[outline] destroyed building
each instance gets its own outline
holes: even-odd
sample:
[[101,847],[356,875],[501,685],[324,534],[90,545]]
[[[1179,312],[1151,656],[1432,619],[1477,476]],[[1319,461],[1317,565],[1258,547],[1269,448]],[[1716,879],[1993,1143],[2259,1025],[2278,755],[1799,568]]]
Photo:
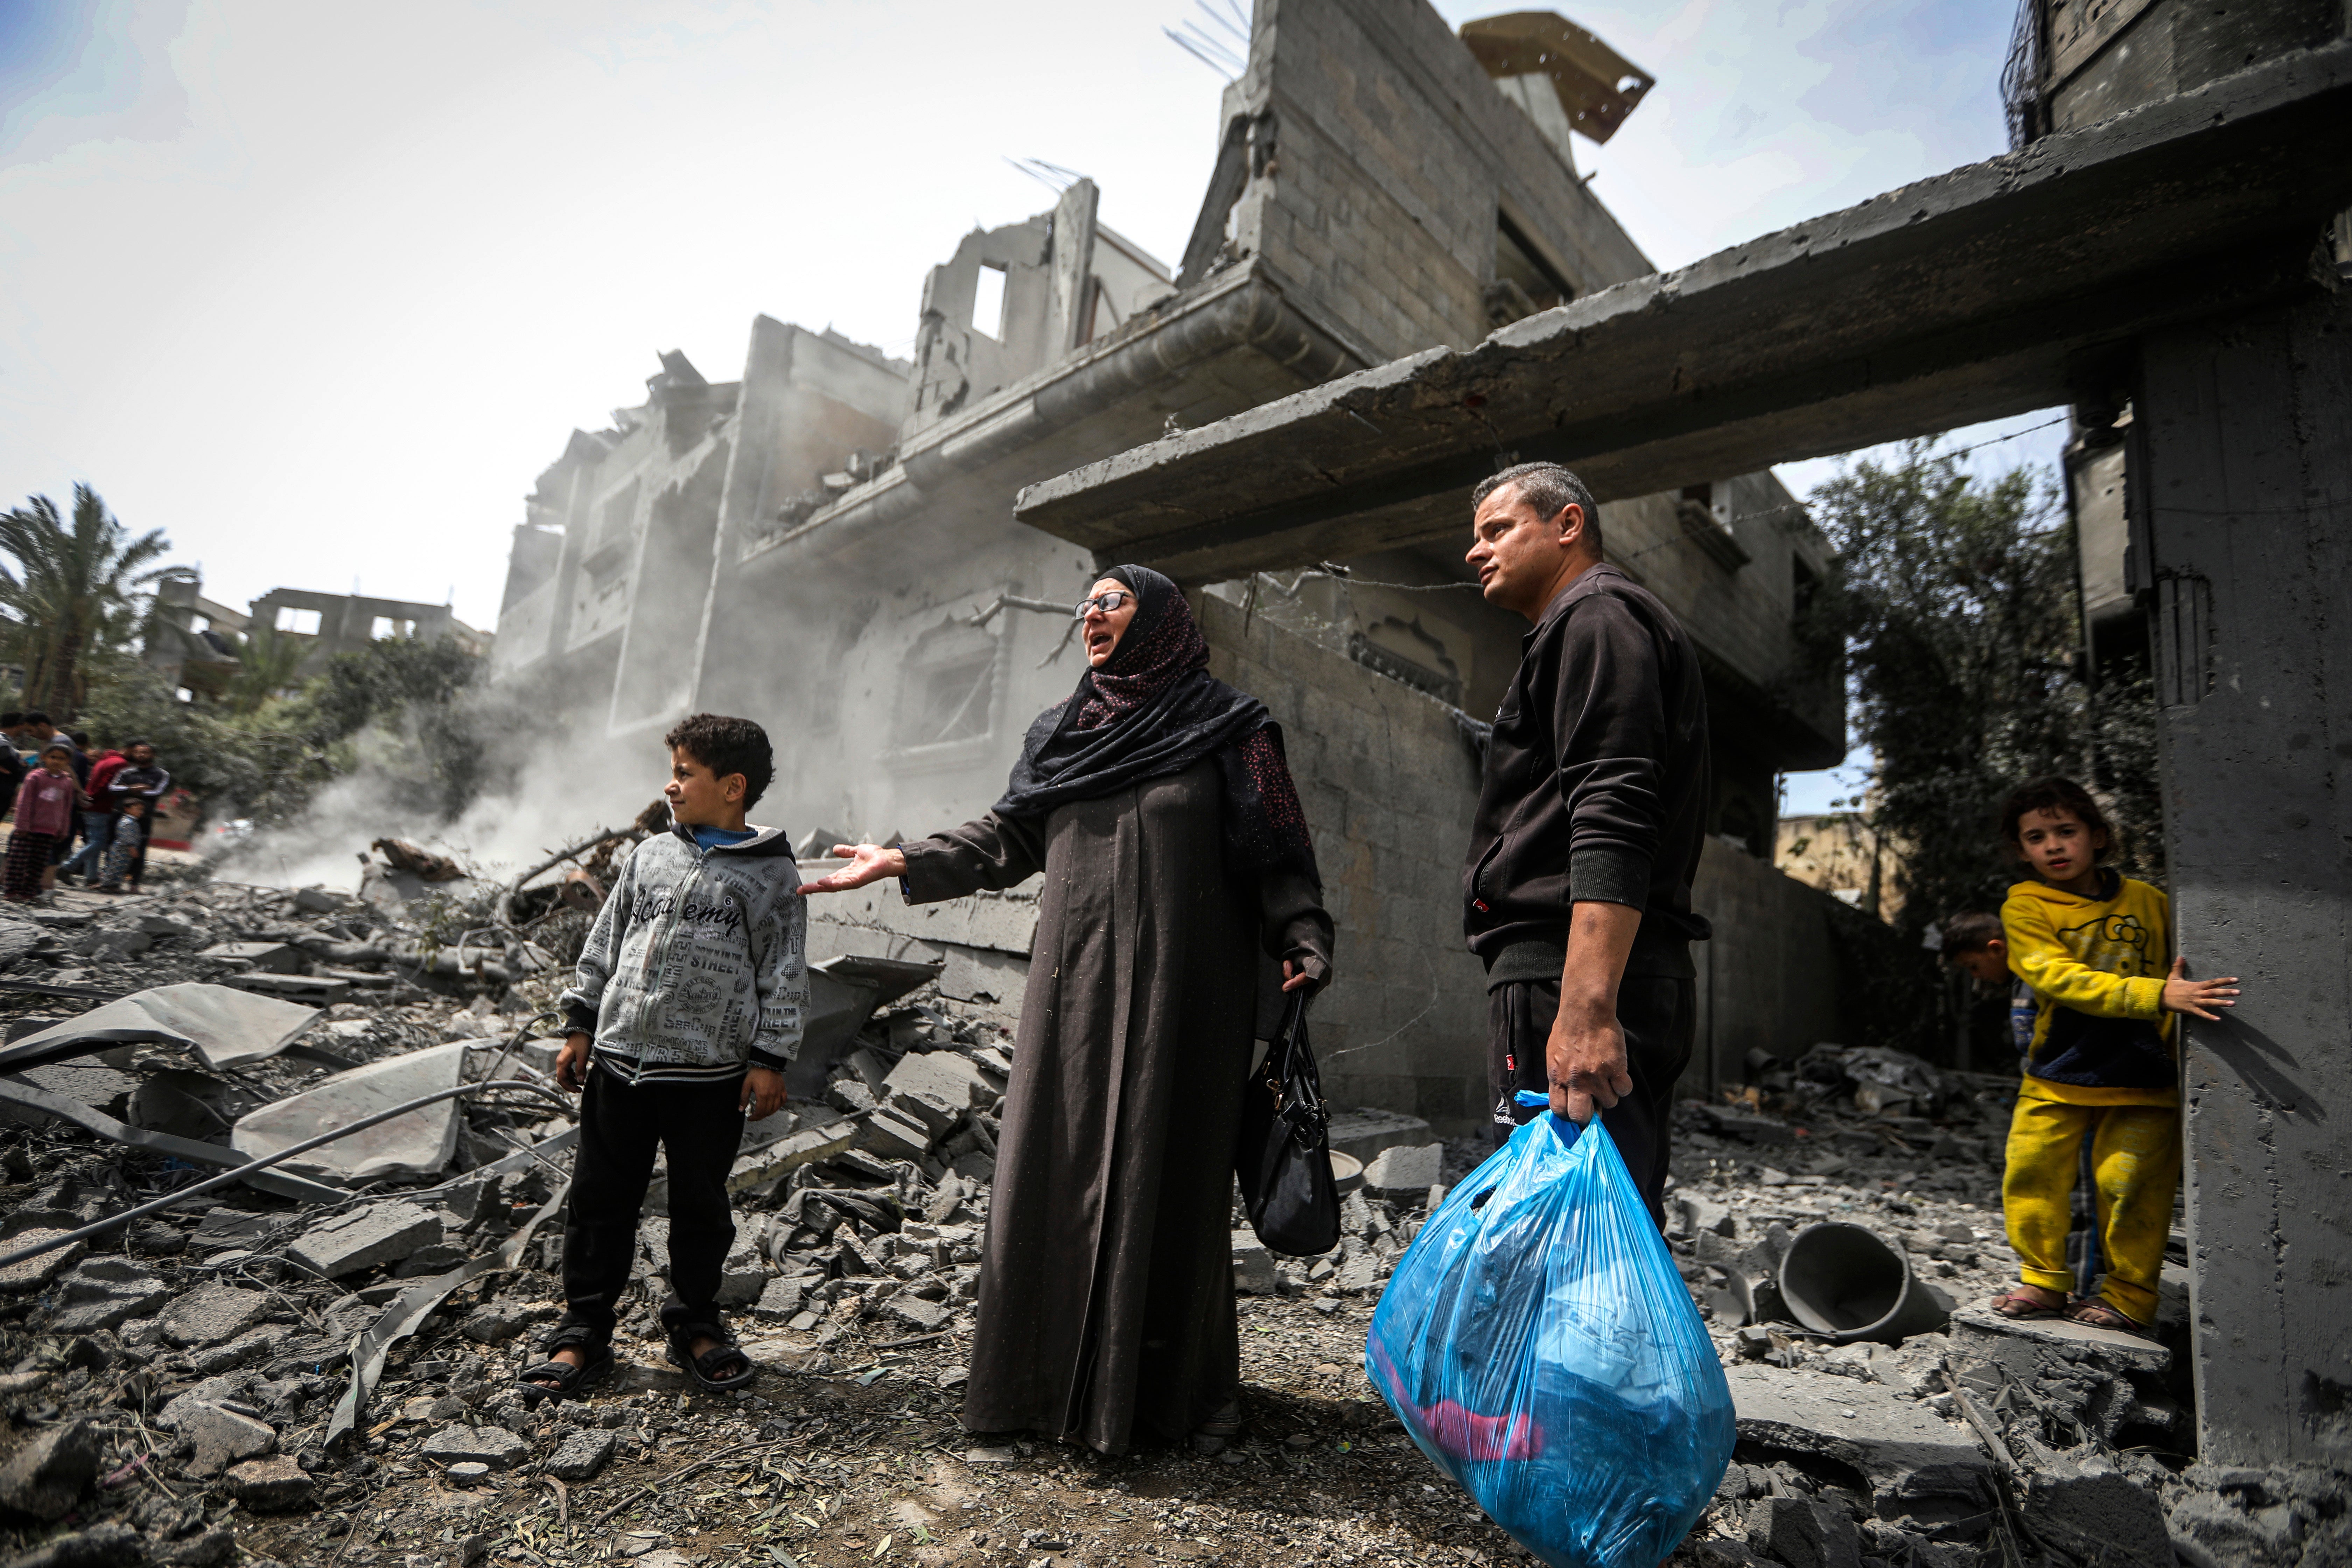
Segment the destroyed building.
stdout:
[[280,587],[255,599],[241,612],[205,596],[201,576],[188,568],[173,568],[156,584],[154,608],[142,650],[146,660],[175,686],[192,693],[216,697],[238,670],[245,639],[257,629],[267,629],[301,651],[293,674],[297,679],[317,675],[330,658],[389,638],[434,642],[446,637],[477,657],[488,651],[491,637],[457,619],[451,606]]
[[[1514,455],[1496,447],[1415,476],[1456,515],[1461,538],[1354,531],[1282,574],[1255,574],[1217,530],[1160,534],[1139,553],[1105,531],[1055,533],[1013,517],[1024,487],[1159,437],[1270,404],[1339,375],[1432,350],[1467,348],[1514,321],[1653,269],[1576,169],[1572,132],[1605,141],[1649,88],[1649,76],[1559,17],[1528,12],[1451,30],[1423,0],[1282,0],[1255,6],[1247,71],[1224,90],[1216,166],[1184,254],[1166,264],[1100,223],[1094,184],[1073,182],[1049,213],[969,236],[925,283],[912,362],[761,316],[737,380],[715,384],[675,353],[610,429],[577,433],[539,479],[514,542],[492,668],[617,742],[646,741],[698,708],[751,715],[785,741],[793,762],[768,808],[796,834],[921,834],[977,814],[997,796],[1029,719],[1066,695],[1083,662],[1065,608],[1104,565],[1136,558],[1193,589],[1216,673],[1265,700],[1283,726],[1340,931],[1340,982],[1318,1009],[1333,1094],[1462,1130],[1484,1118],[1483,979],[1460,939],[1459,871],[1479,765],[1470,740],[1515,668],[1523,624],[1483,603],[1465,564],[1470,486]],[[1787,1052],[1837,1036],[1833,901],[1771,868],[1775,773],[1833,764],[1844,752],[1839,682],[1800,647],[1793,618],[1829,562],[1825,541],[1769,472],[1730,463],[1603,506],[1610,557],[1680,614],[1701,650],[1712,703],[1717,789],[1698,898],[1718,932],[1702,950],[1701,1079],[1763,1047]],[[909,910],[890,892],[814,910],[816,949],[944,956],[948,989],[971,1002],[1013,1006],[1034,905],[1020,894]]]
[[[2168,880],[2179,955],[2249,980],[2228,1018],[2180,1018],[2186,1230],[2200,1455],[2211,1466],[2352,1465],[2352,1304],[2333,1293],[2347,1259],[2347,1184],[2331,1114],[2345,1086],[2347,860],[2340,764],[2352,744],[2330,690],[2348,658],[2345,509],[2352,496],[2352,19],[2331,6],[2213,7],[2034,0],[2021,14],[2028,38],[2062,37],[2069,20],[2099,32],[2081,66],[2137,76],[2130,94],[2005,156],[1950,172],[1509,327],[1467,353],[1433,352],[1346,377],[1255,416],[1180,434],[1029,489],[1019,514],[1048,531],[1146,556],[1212,537],[1237,565],[1291,570],[1357,542],[1441,535],[1452,518],[1425,475],[1486,461],[1496,442],[1574,461],[1600,499],[1651,493],[1697,473],[1834,453],[2061,405],[2115,412],[2123,454],[2111,527],[2086,534],[2085,580],[2111,584],[2152,649]],[[2064,67],[2029,63],[2029,77],[2065,101]]]

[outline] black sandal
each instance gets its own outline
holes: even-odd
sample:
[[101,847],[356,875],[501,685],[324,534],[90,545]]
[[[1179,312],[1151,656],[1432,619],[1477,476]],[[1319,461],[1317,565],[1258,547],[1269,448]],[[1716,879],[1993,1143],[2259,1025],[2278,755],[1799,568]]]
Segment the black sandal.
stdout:
[[[609,1376],[615,1363],[608,1334],[598,1334],[586,1323],[562,1322],[540,1343],[549,1359],[516,1373],[515,1381],[523,1394],[526,1407],[534,1407],[542,1399],[562,1400],[580,1396],[587,1388]],[[577,1348],[586,1352],[581,1365],[555,1359],[556,1352]]]
[[[745,1387],[753,1382],[758,1372],[732,1334],[715,1318],[680,1322],[667,1329],[667,1355],[672,1363],[685,1371],[706,1391],[720,1393]],[[698,1336],[719,1342],[698,1356],[692,1353],[691,1345]],[[740,1364],[740,1371],[721,1375],[718,1369],[732,1362]]]

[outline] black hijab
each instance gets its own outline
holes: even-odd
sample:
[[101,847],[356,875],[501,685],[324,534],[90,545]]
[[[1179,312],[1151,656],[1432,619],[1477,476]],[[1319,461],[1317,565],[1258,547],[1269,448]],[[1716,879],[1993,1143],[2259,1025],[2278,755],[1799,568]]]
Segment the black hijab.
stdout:
[[1280,732],[1262,702],[1208,674],[1208,647],[1176,584],[1157,571],[1125,564],[1102,574],[1127,585],[1137,596],[1137,612],[1108,661],[1082,674],[1071,698],[1040,714],[1030,728],[996,812],[1009,817],[1040,816],[1065,804],[1101,796],[1148,779],[1172,775],[1213,754],[1224,777],[1226,843],[1235,863],[1259,870],[1299,869],[1315,878],[1313,849],[1281,748]]

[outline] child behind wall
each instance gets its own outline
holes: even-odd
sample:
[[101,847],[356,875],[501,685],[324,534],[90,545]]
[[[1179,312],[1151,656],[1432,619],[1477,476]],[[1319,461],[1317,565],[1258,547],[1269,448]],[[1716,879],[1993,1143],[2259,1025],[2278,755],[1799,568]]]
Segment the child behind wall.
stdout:
[[[2095,1326],[2142,1332],[2155,1321],[2158,1282],[2181,1165],[2175,1013],[2211,1018],[2236,995],[2234,978],[2191,982],[2169,952],[2168,901],[2159,889],[2097,864],[2111,838],[2104,816],[2086,791],[2068,779],[2031,783],[2012,794],[2002,813],[2003,839],[2032,875],[2012,886],[2000,913],[2000,937],[1956,928],[1949,956],[1970,973],[1989,979],[1994,944],[2033,1002],[2018,1097],[2008,1142],[2002,1202],[2009,1239],[2020,1260],[2020,1284],[1990,1304],[2011,1318],[2065,1317]],[[2097,1296],[2072,1301],[2065,1250],[2074,1190],[2086,1140],[2090,1150],[2104,1279]]]

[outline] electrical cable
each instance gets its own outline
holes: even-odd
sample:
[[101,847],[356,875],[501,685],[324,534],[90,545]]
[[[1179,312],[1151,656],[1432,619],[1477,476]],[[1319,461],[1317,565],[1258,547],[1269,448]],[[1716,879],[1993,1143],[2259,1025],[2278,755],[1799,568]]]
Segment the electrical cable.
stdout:
[[77,1241],[85,1240],[278,1164],[296,1155],[444,1100],[500,1089],[523,1090],[553,1101],[568,1115],[574,1114],[570,1101],[555,1091],[523,1080],[503,1079],[436,1091],[237,1166],[228,1168],[217,1175],[177,1189],[163,1196],[74,1231],[58,1234],[32,1246],[16,1248],[0,1256],[0,1271]]

